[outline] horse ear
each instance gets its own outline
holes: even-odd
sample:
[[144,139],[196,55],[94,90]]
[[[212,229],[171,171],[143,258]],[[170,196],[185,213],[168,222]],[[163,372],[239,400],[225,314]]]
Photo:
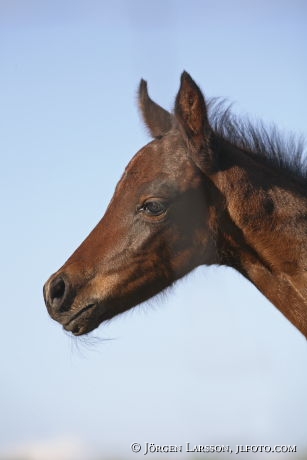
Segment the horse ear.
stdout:
[[139,105],[144,121],[150,132],[153,137],[156,138],[166,134],[171,129],[172,125],[172,115],[167,111],[157,104],[149,97],[147,87],[147,82],[142,79],[139,86]]
[[175,115],[181,131],[189,147],[189,153],[194,161],[201,170],[208,170],[208,161],[212,154],[210,147],[211,133],[212,131],[208,119],[206,102],[200,89],[191,77],[187,72],[183,72],[181,76],[181,81],[180,88],[175,101]]

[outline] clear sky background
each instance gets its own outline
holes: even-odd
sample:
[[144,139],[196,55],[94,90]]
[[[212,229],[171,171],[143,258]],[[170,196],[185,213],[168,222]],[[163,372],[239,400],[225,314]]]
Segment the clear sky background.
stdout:
[[[297,444],[298,454],[280,455],[283,460],[301,457],[307,448],[307,344],[304,338],[254,287],[231,269],[200,267],[163,298],[135,309],[94,332],[88,340],[72,339],[47,315],[42,296],[42,284],[71,254],[102,216],[125,166],[133,154],[149,140],[136,108],[136,88],[141,77],[148,79],[151,96],[168,109],[172,108],[182,70],[188,70],[208,97],[221,96],[234,103],[234,112],[277,123],[282,131],[307,135],[307,2],[298,0],[216,1],[202,0],[110,1],[0,0],[0,102],[1,210],[0,459],[16,458],[17,454],[36,460],[87,460],[99,457],[141,458],[142,454],[133,454],[129,448],[132,442],[183,445],[187,442],[199,444]],[[183,453],[175,457],[184,460],[193,457]]]

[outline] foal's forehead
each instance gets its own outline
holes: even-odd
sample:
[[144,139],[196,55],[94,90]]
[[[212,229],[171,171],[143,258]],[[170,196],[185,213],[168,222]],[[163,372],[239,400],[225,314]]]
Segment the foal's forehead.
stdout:
[[147,178],[158,173],[168,174],[169,173],[174,173],[176,169],[182,169],[182,161],[183,163],[188,161],[188,157],[185,151],[184,146],[179,137],[174,135],[170,135],[150,142],[137,152],[128,164],[125,170],[124,176],[135,176]]
[[151,142],[138,151],[128,164],[121,179],[118,183],[116,188],[115,195],[127,197],[131,194],[154,193],[166,194],[173,193],[182,192],[190,188],[199,186],[200,180],[200,172],[189,156],[182,138],[178,135],[171,133],[160,139],[157,139]]

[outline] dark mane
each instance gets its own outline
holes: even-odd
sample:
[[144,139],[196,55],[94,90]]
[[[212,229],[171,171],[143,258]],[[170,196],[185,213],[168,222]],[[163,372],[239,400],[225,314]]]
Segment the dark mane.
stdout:
[[288,136],[288,138],[284,137],[277,128],[273,125],[268,128],[260,121],[254,123],[248,118],[241,119],[231,111],[231,105],[225,108],[225,101],[217,99],[211,99],[209,103],[209,115],[210,123],[216,135],[220,138],[230,143],[252,157],[256,157],[269,166],[279,170],[284,175],[306,185],[307,179],[307,162],[304,139],[293,134]]

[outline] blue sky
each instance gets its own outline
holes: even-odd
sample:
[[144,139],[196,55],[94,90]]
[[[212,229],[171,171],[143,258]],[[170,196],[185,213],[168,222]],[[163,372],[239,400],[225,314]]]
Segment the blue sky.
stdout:
[[1,210],[2,298],[0,424],[0,457],[14,458],[15,453],[31,453],[33,459],[86,460],[98,455],[137,459],[130,449],[130,443],[183,444],[297,444],[299,453],[307,449],[307,342],[254,287],[231,269],[201,267],[164,296],[130,312],[100,328],[86,341],[72,339],[47,315],[42,296],[42,284],[66,259],[101,218],[125,166],[133,154],[149,140],[136,108],[136,91],[140,77],[148,80],[150,93],[156,101],[171,110],[183,68],[191,73],[208,97],[221,96],[234,103],[234,112],[277,123],[282,131],[307,135],[306,2],[302,1],[144,1],[35,1],[1,0],[0,5],[0,94]]

